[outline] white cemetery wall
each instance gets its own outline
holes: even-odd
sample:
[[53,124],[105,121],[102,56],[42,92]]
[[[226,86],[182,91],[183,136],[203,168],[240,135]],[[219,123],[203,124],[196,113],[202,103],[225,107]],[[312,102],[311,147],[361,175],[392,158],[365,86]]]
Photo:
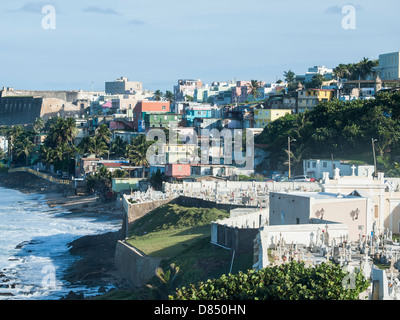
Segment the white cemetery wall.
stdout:
[[261,210],[256,210],[250,213],[247,213],[229,218],[224,219],[216,221],[215,223],[222,225],[224,225],[241,228],[258,228],[263,225],[264,225],[268,218],[268,209],[265,209]]
[[400,192],[390,192],[388,196],[388,201],[385,202],[386,205],[385,210],[385,216],[384,227],[389,229],[390,230],[394,233],[400,233]]
[[326,225],[328,228],[329,240],[338,239],[342,236],[343,237],[348,235],[349,230],[346,225],[337,223],[331,223],[329,224],[305,224],[301,225],[265,226],[260,229],[260,234],[262,239],[262,243],[270,248],[274,248],[277,240],[278,241],[283,238],[286,243],[295,243],[309,246],[312,238],[313,243],[315,244],[317,234],[322,235],[322,230],[326,231]]

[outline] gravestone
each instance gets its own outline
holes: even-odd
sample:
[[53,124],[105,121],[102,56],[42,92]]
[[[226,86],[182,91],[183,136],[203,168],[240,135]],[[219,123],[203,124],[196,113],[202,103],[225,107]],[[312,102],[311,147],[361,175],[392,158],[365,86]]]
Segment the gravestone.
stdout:
[[336,247],[333,247],[333,253],[332,260],[334,263],[338,263],[339,255],[340,257],[340,250],[338,246],[334,246]]
[[[374,286],[374,290],[373,295],[374,296],[379,298],[379,300],[390,300],[389,291],[388,281],[387,276],[385,270],[383,270],[373,267],[372,272],[372,281],[376,283],[376,282],[379,284]],[[376,290],[378,290],[378,294],[377,295]]]

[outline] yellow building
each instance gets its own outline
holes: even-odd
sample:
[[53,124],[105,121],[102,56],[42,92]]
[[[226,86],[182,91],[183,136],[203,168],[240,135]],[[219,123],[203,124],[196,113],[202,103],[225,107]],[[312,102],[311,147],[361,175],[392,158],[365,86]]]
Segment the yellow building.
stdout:
[[257,109],[255,110],[254,111],[254,116],[255,128],[263,128],[271,122],[276,120],[277,119],[286,115],[286,114],[290,114],[293,112],[289,109]]
[[334,90],[332,89],[308,89],[304,90],[300,90],[298,93],[298,108],[299,112],[304,112],[305,109],[311,109],[321,102],[326,101],[331,101],[334,96]]

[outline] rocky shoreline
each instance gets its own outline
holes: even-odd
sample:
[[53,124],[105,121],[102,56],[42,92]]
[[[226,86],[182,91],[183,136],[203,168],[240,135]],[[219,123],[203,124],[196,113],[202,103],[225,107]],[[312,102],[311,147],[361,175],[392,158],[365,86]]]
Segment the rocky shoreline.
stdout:
[[[125,287],[125,282],[119,277],[114,264],[114,259],[115,249],[117,241],[121,239],[122,234],[119,230],[118,232],[109,232],[104,234],[83,236],[74,241],[69,244],[69,252],[73,255],[79,257],[74,264],[70,266],[64,275],[63,280],[68,282],[73,285],[82,285],[90,287],[100,287],[99,294],[106,293],[106,285],[116,288]],[[123,208],[116,208],[115,203],[100,203],[96,197],[90,196],[78,196],[72,195],[67,191],[65,186],[55,184],[47,181],[28,173],[20,172],[9,174],[0,174],[0,186],[6,188],[15,189],[28,194],[44,194],[47,202],[50,207],[59,206],[64,208],[70,212],[74,216],[91,216],[106,215],[112,219],[122,219]],[[76,300],[79,299],[84,299],[84,295],[71,292],[61,300],[68,299]],[[0,279],[4,282],[8,279]]]

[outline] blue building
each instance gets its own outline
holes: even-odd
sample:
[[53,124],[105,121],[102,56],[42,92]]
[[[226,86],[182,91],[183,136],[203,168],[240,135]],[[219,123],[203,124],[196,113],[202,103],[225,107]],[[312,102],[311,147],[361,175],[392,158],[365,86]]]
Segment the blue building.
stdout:
[[184,119],[186,125],[184,126],[189,127],[193,127],[194,119],[198,118],[205,119],[216,118],[217,116],[215,107],[210,106],[208,107],[199,107],[195,106],[197,107],[188,107],[184,109],[183,119]]

